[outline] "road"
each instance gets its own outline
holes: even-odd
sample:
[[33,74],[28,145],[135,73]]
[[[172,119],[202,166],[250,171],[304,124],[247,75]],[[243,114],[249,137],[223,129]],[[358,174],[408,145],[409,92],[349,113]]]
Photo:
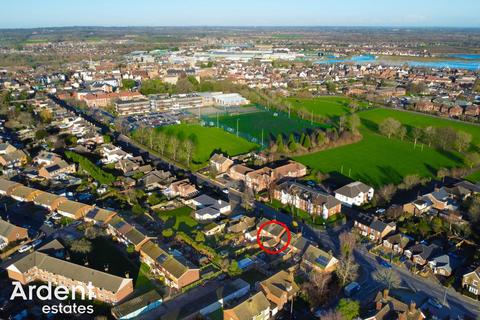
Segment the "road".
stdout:
[[[480,314],[480,304],[463,295],[451,289],[447,290],[441,285],[413,274],[407,270],[396,266],[392,266],[399,275],[403,285],[414,291],[417,305],[421,305],[427,297],[434,297],[442,302],[446,296],[446,306],[443,311],[453,316],[462,315],[476,316]],[[255,214],[270,219],[275,219],[284,223],[295,232],[300,231],[305,238],[317,243],[323,248],[331,251],[338,255],[339,251],[339,240],[338,236],[342,231],[351,229],[351,222],[339,227],[322,230],[315,229],[303,223],[298,223],[298,228],[294,228],[291,216],[271,208],[263,203],[255,201]],[[205,185],[216,190],[224,188],[221,184],[197,173],[193,173],[168,162],[153,154],[124,135],[114,132],[114,142],[126,150],[136,155],[141,155],[161,169],[170,171],[178,175],[190,178],[194,182]],[[379,288],[370,275],[375,271],[384,268],[377,262],[375,257],[362,248],[355,252],[355,257],[361,268],[362,283],[368,286],[373,293]],[[52,98],[53,101],[83,117],[90,122],[100,127],[103,132],[109,132],[110,128],[87,115],[80,110],[73,108],[60,100]],[[241,202],[242,193],[230,188],[229,200],[237,203]]]

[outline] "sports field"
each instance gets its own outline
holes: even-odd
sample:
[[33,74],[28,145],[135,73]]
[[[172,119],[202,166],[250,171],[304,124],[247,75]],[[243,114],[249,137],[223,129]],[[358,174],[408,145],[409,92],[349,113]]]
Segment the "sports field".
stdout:
[[360,109],[367,108],[368,104],[364,102],[360,102],[352,101],[349,97],[335,96],[325,96],[310,99],[298,98],[292,97],[287,99],[291,104],[293,108],[298,109],[304,108],[310,112],[318,115],[322,115],[328,118],[337,118],[343,115],[347,114],[351,111],[350,104],[356,104]]
[[[435,176],[438,169],[443,168],[459,167],[463,165],[463,156],[456,152],[437,150],[423,145],[423,150],[418,144],[415,149],[413,143],[407,140],[403,141],[394,138],[390,139],[377,133],[378,124],[388,117],[396,119],[409,128],[430,126],[441,127],[450,126],[458,130],[462,130],[472,135],[474,144],[480,144],[480,127],[474,125],[408,112],[377,108],[379,109],[366,110],[358,113],[362,121],[361,132],[364,138],[358,143],[295,158],[311,168],[330,173],[338,173],[378,186],[389,183],[399,183],[405,175],[416,174],[427,177]],[[337,112],[341,112],[342,108],[338,105]]]
[[175,134],[183,131],[186,137],[190,136],[191,134],[195,134],[197,136],[198,142],[195,152],[193,156],[193,161],[197,163],[202,164],[208,161],[214,152],[222,152],[231,156],[246,153],[258,147],[257,145],[236,136],[218,128],[213,128],[203,127],[199,125],[181,124],[165,127],[169,130],[174,130]]
[[[218,121],[219,126],[224,128],[227,131],[236,134],[237,130],[237,120],[239,136],[256,143],[261,144],[262,140],[262,131],[264,145],[268,145],[269,140],[276,140],[277,135],[282,133],[286,140],[292,132],[295,136],[300,136],[302,132],[306,132],[310,129],[324,127],[323,125],[305,120],[293,115],[289,117],[287,113],[271,111],[266,110],[253,113],[220,117]],[[207,124],[217,126],[217,118],[209,118]]]
[[467,132],[471,134],[473,143],[479,145],[480,143],[480,126],[457,121],[439,118],[417,113],[401,111],[390,109],[375,109],[363,111],[358,113],[364,125],[373,130],[377,130],[377,125],[386,118],[390,117],[395,119],[403,124],[409,129],[413,127],[419,127],[421,128],[429,126],[440,127],[451,127],[455,129]]

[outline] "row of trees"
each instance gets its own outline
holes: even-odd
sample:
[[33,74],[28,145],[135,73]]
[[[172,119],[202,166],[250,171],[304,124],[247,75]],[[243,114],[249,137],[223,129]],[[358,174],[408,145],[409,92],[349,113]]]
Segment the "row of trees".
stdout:
[[171,128],[167,129],[156,129],[148,127],[140,127],[132,133],[132,137],[140,143],[148,146],[149,148],[158,152],[163,156],[168,157],[174,161],[183,163],[190,167],[190,165],[198,145],[198,137],[193,133],[187,136],[184,131],[176,131]]
[[432,146],[438,147],[444,150],[454,150],[461,152],[468,150],[472,141],[472,135],[463,131],[458,131],[451,127],[436,127],[430,126],[423,128],[414,127],[408,132],[407,128],[398,121],[392,118],[387,118],[379,124],[379,132],[389,138],[394,137],[400,138],[402,140],[409,136],[416,146],[419,141],[431,147]]

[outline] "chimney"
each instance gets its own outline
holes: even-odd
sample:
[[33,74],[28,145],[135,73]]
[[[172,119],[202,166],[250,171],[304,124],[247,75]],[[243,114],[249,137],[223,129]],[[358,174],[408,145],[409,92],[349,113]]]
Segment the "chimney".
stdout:
[[409,311],[412,313],[416,312],[416,303],[413,301],[411,301],[409,307]]
[[383,299],[388,299],[389,297],[389,291],[388,289],[384,289],[383,292]]

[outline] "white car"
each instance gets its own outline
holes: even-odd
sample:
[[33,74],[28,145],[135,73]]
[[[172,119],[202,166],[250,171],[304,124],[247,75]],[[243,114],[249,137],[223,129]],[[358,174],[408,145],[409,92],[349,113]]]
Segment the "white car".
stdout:
[[18,252],[22,253],[27,251],[31,249],[32,249],[32,245],[28,244],[26,245],[25,245],[19,248]]
[[53,220],[59,220],[63,217],[59,214],[57,213],[55,214],[51,217]]
[[229,189],[226,188],[222,190],[223,193],[228,194],[229,194]]
[[52,228],[54,227],[54,225],[51,221],[47,220],[43,223],[46,225]]

